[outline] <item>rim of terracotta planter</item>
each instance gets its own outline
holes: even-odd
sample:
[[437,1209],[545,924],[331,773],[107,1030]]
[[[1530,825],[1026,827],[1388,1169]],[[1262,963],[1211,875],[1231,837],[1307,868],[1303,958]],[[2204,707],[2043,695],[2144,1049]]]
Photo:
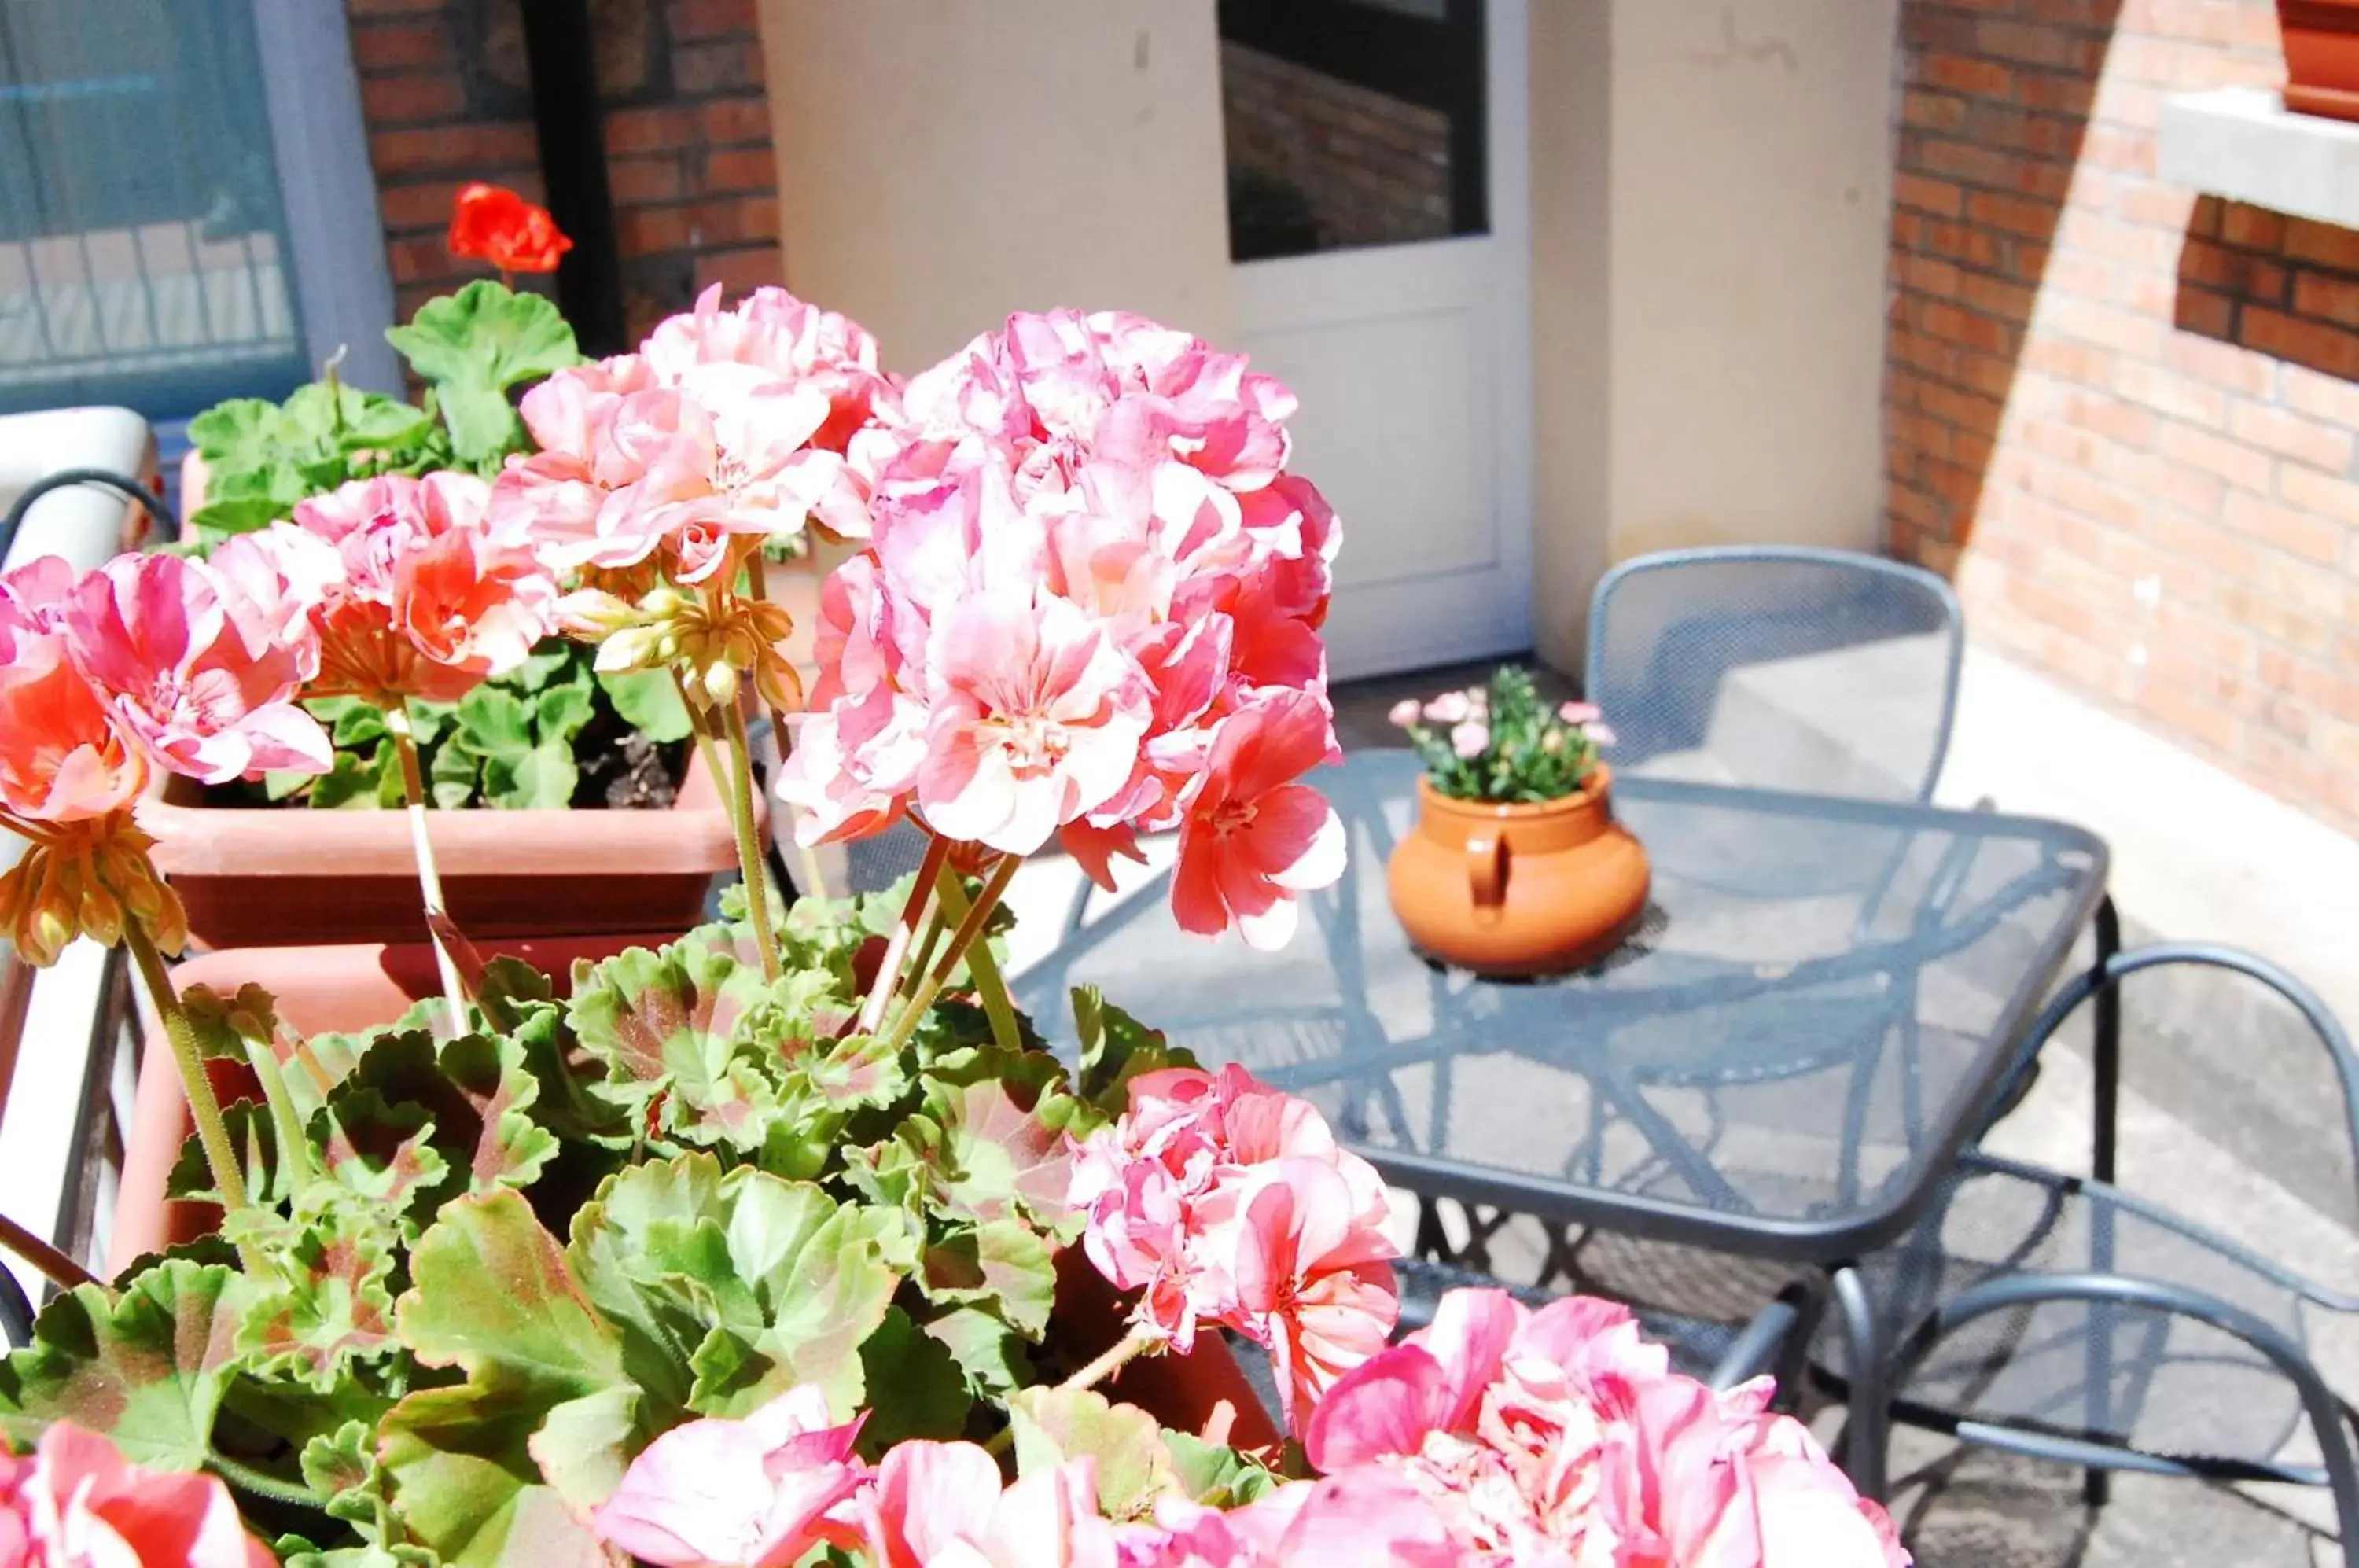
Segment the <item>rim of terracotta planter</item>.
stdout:
[[1538,802],[1499,802],[1471,800],[1444,794],[1435,788],[1429,774],[1418,778],[1420,822],[1440,826],[1444,823],[1504,833],[1527,851],[1567,848],[1594,837],[1610,820],[1609,808],[1612,781],[1611,767],[1600,762],[1582,789],[1570,795]]
[[[720,871],[736,865],[735,835],[717,785],[698,753],[690,752],[677,800],[666,809],[436,809],[427,812],[429,838],[445,875],[493,872],[507,877],[554,877],[649,869]],[[157,839],[154,862],[167,876],[414,877],[416,873],[407,814],[404,811],[202,806],[200,785],[167,773],[152,781],[136,813],[141,825]],[[758,788],[753,794],[758,830],[767,832],[767,805]]]

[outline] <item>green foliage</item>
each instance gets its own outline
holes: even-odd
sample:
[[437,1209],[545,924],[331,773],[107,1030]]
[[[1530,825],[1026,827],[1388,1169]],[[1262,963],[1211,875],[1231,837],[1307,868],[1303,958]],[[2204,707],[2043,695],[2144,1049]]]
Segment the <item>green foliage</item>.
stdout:
[[0,1362],[0,1436],[27,1446],[50,1421],[64,1420],[110,1437],[133,1463],[170,1470],[194,1470],[209,1451],[209,1438],[235,1356],[234,1345],[239,1312],[253,1292],[249,1283],[229,1268],[175,1259],[159,1263],[114,1293],[84,1285],[54,1299],[36,1322],[35,1344]]
[[[586,732],[608,737],[634,729],[658,746],[680,742],[691,733],[687,711],[670,677],[661,670],[613,676],[593,670],[594,648],[552,638],[517,670],[484,682],[454,704],[412,699],[407,708],[429,798],[438,808],[564,809],[575,803],[583,771],[577,755]],[[335,749],[330,773],[268,775],[261,792],[272,803],[305,803],[320,809],[397,809],[406,802],[397,753],[382,711],[364,699],[341,696],[308,699],[305,705],[328,729]]]
[[290,516],[298,503],[356,479],[461,467],[489,478],[509,452],[525,449],[525,433],[508,397],[515,387],[582,361],[573,335],[553,303],[485,279],[423,305],[412,324],[389,330],[388,336],[428,387],[425,408],[342,385],[332,376],[300,387],[281,405],[256,398],[232,398],[193,418],[188,433],[208,468],[206,504],[189,519],[201,550]]
[[[1598,741],[1610,736],[1591,709],[1586,719],[1570,719],[1540,699],[1527,670],[1503,665],[1486,684],[1443,695],[1437,702],[1454,702],[1464,708],[1464,717],[1423,718],[1404,726],[1406,737],[1424,763],[1436,791],[1451,798],[1501,803],[1538,803],[1564,799],[1582,789],[1599,765]],[[1478,744],[1471,756],[1460,756],[1457,742],[1461,736]]]
[[[221,1262],[224,1248],[144,1261],[114,1290],[71,1291],[42,1315],[37,1345],[0,1361],[0,1436],[20,1443],[63,1417],[109,1431],[141,1462],[189,1470],[222,1453],[316,1499],[279,1551],[304,1568],[409,1568],[607,1562],[581,1523],[654,1437],[696,1416],[743,1417],[798,1385],[820,1387],[839,1416],[871,1408],[861,1447],[872,1458],[904,1438],[989,1438],[1008,1422],[1022,1466],[1093,1454],[1107,1505],[1135,1518],[1163,1496],[1245,1497],[1269,1478],[1223,1451],[1164,1435],[1141,1411],[1041,1387],[1056,1290],[1056,1257],[1078,1228],[1065,1204],[1070,1138],[1098,1126],[1131,1074],[1183,1057],[1093,996],[1086,1000],[1085,1099],[1047,1052],[993,1046],[973,1007],[944,1002],[902,1046],[854,1030],[856,956],[896,919],[907,889],[830,905],[804,899],[783,920],[783,974],[765,980],[744,926],[726,922],[578,969],[562,1004],[547,978],[509,958],[485,965],[465,1032],[449,1036],[437,1005],[367,1035],[286,1040],[262,994],[199,997],[217,1050],[278,1048],[264,1101],[228,1108],[257,1202],[227,1227],[253,1272]],[[445,714],[442,735],[530,733],[550,694],[576,689],[558,664],[516,702]],[[193,1148],[177,1175],[186,1191],[210,1184]],[[367,715],[343,710],[332,721],[368,741]]]
[[526,435],[507,396],[511,388],[582,362],[573,332],[553,302],[538,294],[514,292],[496,281],[477,278],[456,292],[423,303],[410,324],[387,330],[387,339],[431,388],[455,458],[462,464],[495,469],[508,452],[523,449]]
[[1032,1387],[1008,1398],[1019,1474],[1029,1475],[1085,1455],[1094,1459],[1100,1507],[1109,1518],[1147,1519],[1159,1497],[1180,1495],[1184,1489],[1173,1457],[1153,1416],[1135,1406],[1113,1403],[1097,1391]]
[[189,426],[190,440],[208,465],[207,502],[189,520],[203,548],[290,516],[297,503],[355,478],[391,471],[421,472],[438,450],[435,427],[426,411],[382,396],[327,381],[301,387],[282,405],[255,398],[230,399],[193,418]]

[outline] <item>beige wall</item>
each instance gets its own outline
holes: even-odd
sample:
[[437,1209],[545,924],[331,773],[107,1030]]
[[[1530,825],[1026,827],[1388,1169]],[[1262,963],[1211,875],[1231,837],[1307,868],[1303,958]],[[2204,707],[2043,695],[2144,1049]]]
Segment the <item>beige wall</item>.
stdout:
[[778,166],[786,277],[795,291],[850,314],[877,334],[889,366],[919,369],[1018,309],[1122,306],[1220,342],[1234,339],[1213,0],[763,0],[762,20]]
[[1882,441],[1880,415],[1897,13],[1893,0],[1538,0],[1532,50],[1538,635],[1544,656],[1577,664],[1588,590],[1608,564],[1683,544],[1776,540],[1872,548],[1881,532]]

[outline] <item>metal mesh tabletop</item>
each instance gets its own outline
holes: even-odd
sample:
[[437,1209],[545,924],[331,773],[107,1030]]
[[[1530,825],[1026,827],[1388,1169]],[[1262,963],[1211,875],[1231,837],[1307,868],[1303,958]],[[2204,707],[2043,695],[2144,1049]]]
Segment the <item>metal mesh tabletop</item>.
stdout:
[[1430,965],[1407,944],[1385,892],[1385,859],[1411,823],[1418,762],[1406,751],[1365,751],[1317,777],[1350,831],[1351,865],[1339,887],[1306,898],[1297,937],[1277,953],[1186,936],[1151,888],[1099,915],[1018,982],[1019,997],[1053,1040],[1071,1038],[1066,987],[1085,983],[1212,1063],[1230,1060],[1313,1100],[1395,1181],[1418,1191],[1767,1256],[1834,1261],[1882,1243],[1905,1226],[1986,1108],[2024,1027],[2104,888],[2105,847],[2078,828],[2003,816],[1647,779],[1616,781],[1616,812],[1646,845],[1656,868],[1649,909],[1636,935],[1591,971],[1547,982],[1502,984]]

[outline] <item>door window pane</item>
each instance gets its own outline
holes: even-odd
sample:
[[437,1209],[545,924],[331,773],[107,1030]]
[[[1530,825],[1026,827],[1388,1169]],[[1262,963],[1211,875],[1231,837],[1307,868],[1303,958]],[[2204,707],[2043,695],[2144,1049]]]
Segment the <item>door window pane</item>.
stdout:
[[0,6],[0,412],[88,402],[125,403],[156,419],[184,415],[227,395],[281,396],[306,376],[250,0],[5,0]]
[[1408,243],[1486,232],[1482,0],[1220,0],[1219,16],[1232,257],[1244,261],[1353,246]]

